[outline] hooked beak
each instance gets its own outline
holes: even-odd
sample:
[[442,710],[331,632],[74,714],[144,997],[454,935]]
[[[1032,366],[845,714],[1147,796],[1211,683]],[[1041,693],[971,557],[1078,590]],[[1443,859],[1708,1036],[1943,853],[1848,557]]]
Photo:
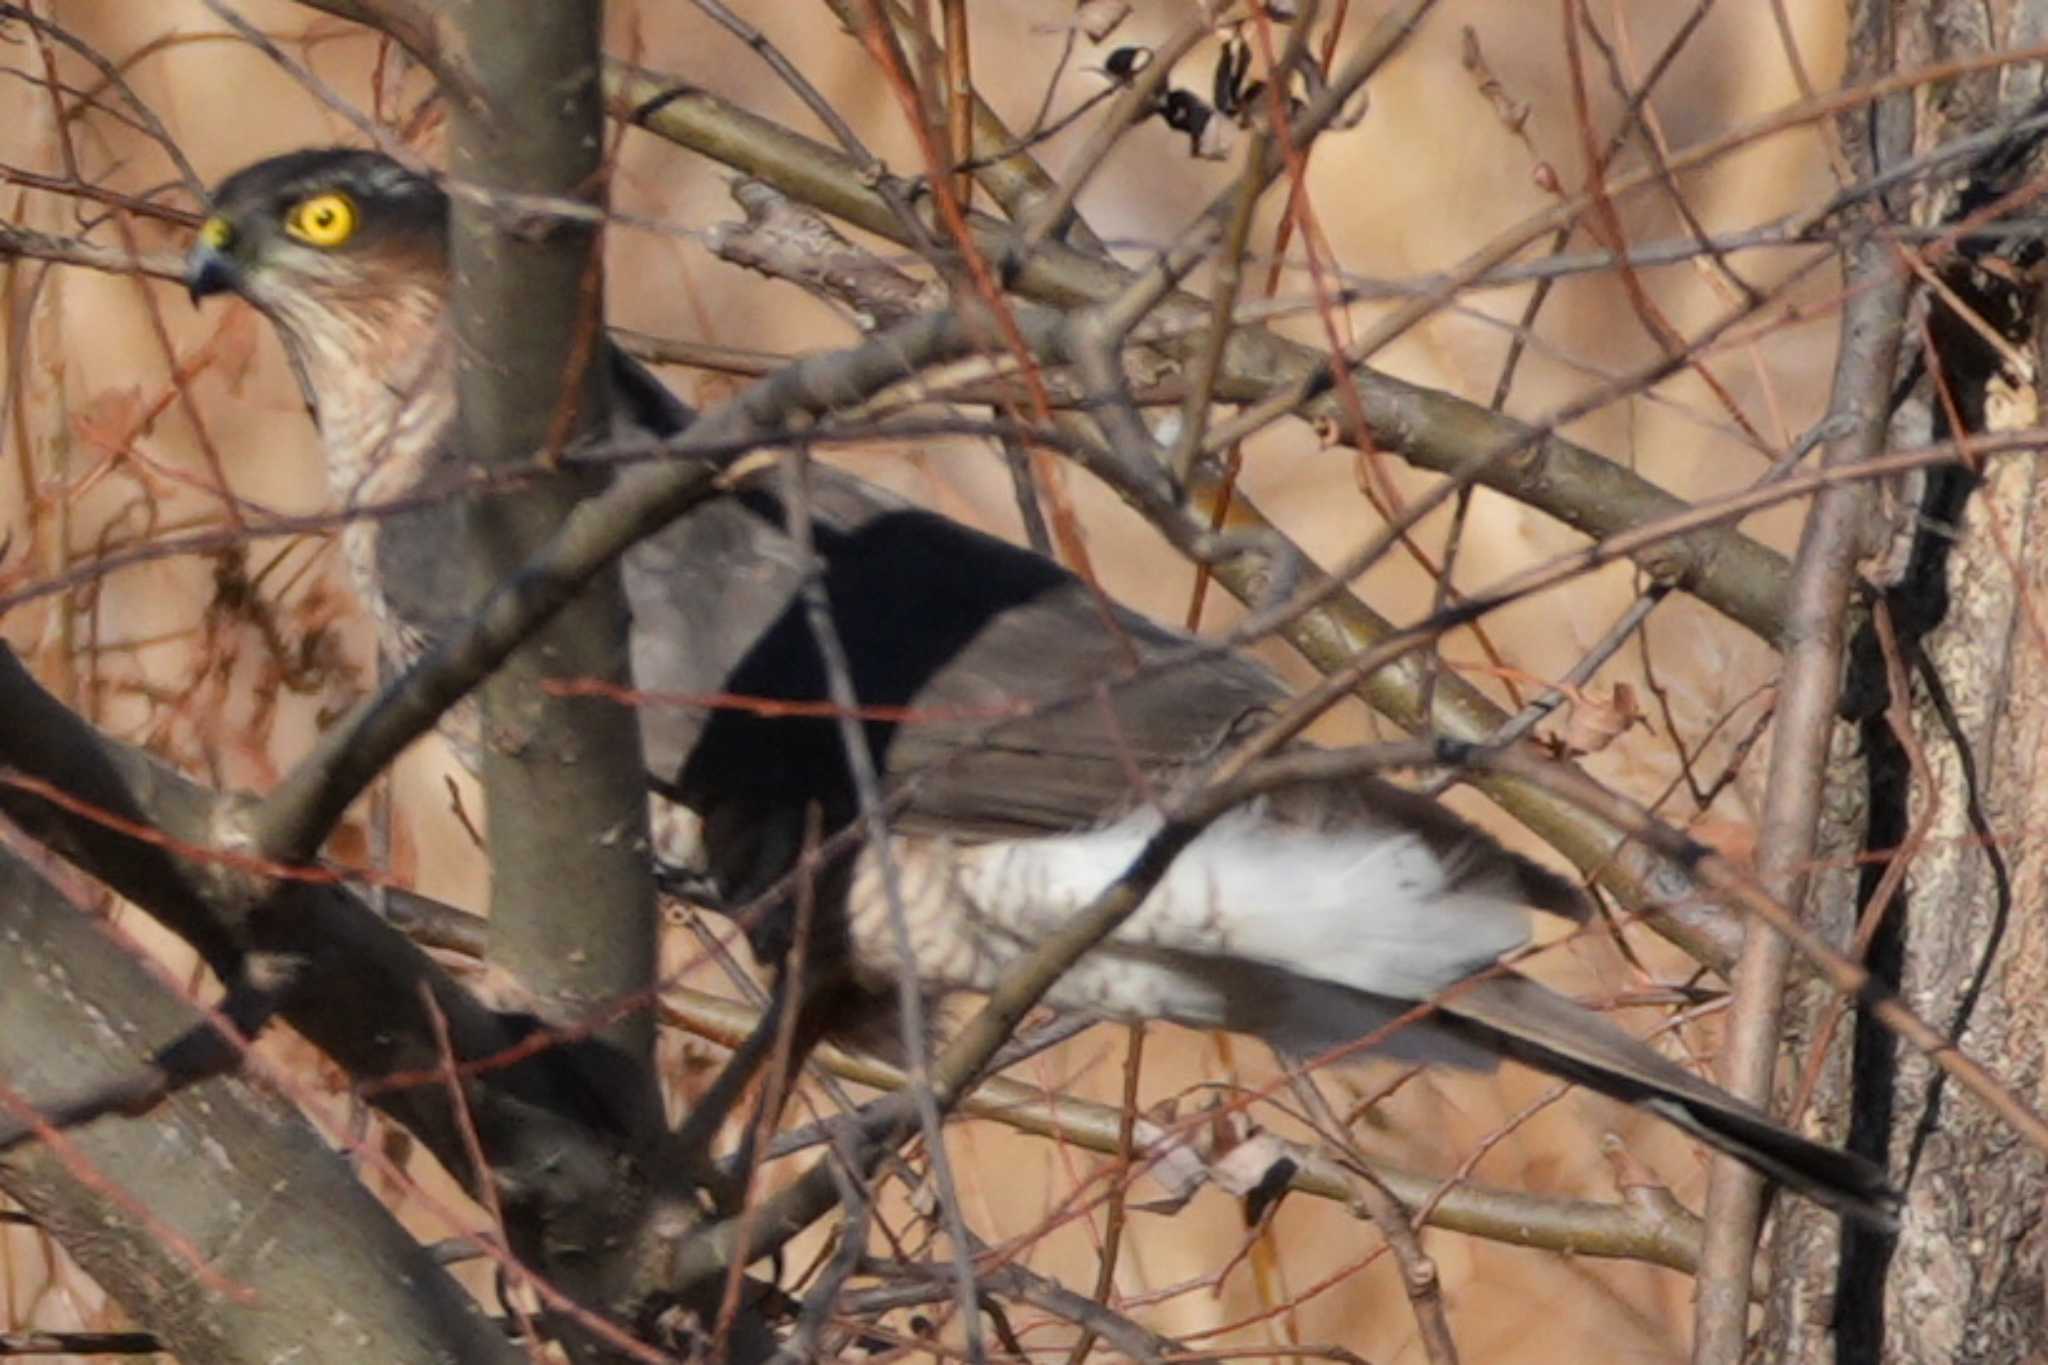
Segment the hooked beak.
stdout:
[[197,241],[187,256],[185,278],[189,296],[195,306],[206,296],[234,289],[239,279],[238,267],[228,250],[233,240],[232,231],[223,219],[213,218],[202,227]]

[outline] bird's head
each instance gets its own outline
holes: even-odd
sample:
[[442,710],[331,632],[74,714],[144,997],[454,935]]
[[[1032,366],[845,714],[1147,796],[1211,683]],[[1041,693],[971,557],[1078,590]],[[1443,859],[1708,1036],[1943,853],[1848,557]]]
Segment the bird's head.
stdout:
[[212,195],[213,209],[187,259],[186,282],[194,303],[210,295],[233,291],[271,317],[297,362],[317,384],[322,360],[357,360],[404,345],[404,331],[439,322],[447,292],[447,197],[434,182],[377,152],[325,148],[291,153],[255,163],[224,180]]
[[446,308],[449,290],[446,195],[434,181],[379,153],[345,148],[299,151],[258,162],[228,177],[212,194],[213,208],[187,258],[185,279],[195,303],[213,294],[233,293],[247,300],[273,321],[327,441],[336,479],[352,479],[375,462],[399,430],[451,406],[447,379]]

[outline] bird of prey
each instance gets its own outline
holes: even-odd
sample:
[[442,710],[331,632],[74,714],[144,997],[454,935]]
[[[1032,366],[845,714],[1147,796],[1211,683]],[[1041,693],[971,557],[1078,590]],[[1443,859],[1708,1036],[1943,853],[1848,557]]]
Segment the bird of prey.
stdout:
[[[1107,614],[1084,585],[1050,560],[911,505],[850,475],[819,467],[811,497],[815,549],[856,694],[877,715],[917,714],[919,723],[867,720],[864,734],[890,799],[890,846],[918,978],[930,991],[989,989],[1007,965],[1124,870],[1158,821],[1146,792],[1173,791],[1288,695],[1266,668],[1240,653],[1190,650],[1190,639],[1121,608]],[[1573,885],[1511,853],[1434,802],[1374,779],[1303,785],[1225,815],[1183,852],[1138,912],[1049,991],[1056,1008],[1251,1033],[1296,1058],[1351,1044],[1444,992],[1434,1013],[1390,1033],[1382,1052],[1476,1068],[1507,1056],[1649,1110],[1795,1189],[1846,1211],[1880,1219],[1890,1192],[1871,1163],[1802,1138],[1563,997],[1496,963],[1528,940],[1527,907],[1579,917],[1584,901]],[[188,262],[192,297],[234,292],[276,326],[318,423],[335,495],[346,506],[386,503],[459,475],[446,196],[436,182],[372,151],[312,149],[256,163],[223,182]],[[827,674],[798,595],[808,561],[790,537],[778,487],[766,473],[691,511],[623,558],[636,686],[660,693],[824,700]],[[653,706],[642,717],[650,783],[700,816],[708,874],[727,900],[742,903],[789,877],[817,811],[828,833],[857,823],[858,805],[838,727],[828,718]],[[345,558],[389,652],[402,664],[461,616],[466,594],[444,555],[458,512],[444,496],[346,525]],[[885,1001],[902,966],[878,872],[883,851],[863,845],[818,876],[817,951],[855,998]],[[668,437],[689,421],[688,411],[636,362],[607,348],[615,428]],[[770,961],[786,950],[791,911],[754,924],[754,943]]]

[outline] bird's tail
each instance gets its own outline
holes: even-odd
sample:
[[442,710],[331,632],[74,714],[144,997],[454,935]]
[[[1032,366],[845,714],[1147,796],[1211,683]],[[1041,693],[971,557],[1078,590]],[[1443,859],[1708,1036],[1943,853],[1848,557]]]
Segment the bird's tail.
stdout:
[[1438,1003],[1439,1028],[1602,1094],[1649,1110],[1713,1147],[1734,1156],[1791,1189],[1876,1227],[1891,1228],[1897,1197],[1879,1167],[1861,1157],[1800,1137],[1752,1106],[1689,1073],[1605,1019],[1518,973],[1499,971],[1453,987]]

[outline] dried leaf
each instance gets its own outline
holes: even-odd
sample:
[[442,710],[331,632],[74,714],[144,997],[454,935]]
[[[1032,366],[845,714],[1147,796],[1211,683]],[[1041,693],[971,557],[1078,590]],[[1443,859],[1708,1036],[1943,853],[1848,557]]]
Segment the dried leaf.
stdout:
[[1593,689],[1566,689],[1570,704],[1565,723],[1555,737],[1565,753],[1572,755],[1601,753],[1621,735],[1639,723],[1648,725],[1633,688],[1625,682],[1617,682],[1604,699]]
[[1247,1215],[1254,1223],[1289,1186],[1302,1161],[1298,1147],[1250,1123],[1240,1111],[1227,1109],[1213,1104],[1207,1122],[1170,1131],[1147,1119],[1134,1127],[1134,1139],[1142,1145],[1153,1179],[1166,1190],[1166,1198],[1129,1205],[1147,1212],[1170,1214],[1182,1209],[1201,1186],[1210,1182],[1230,1194],[1247,1200]]
[[1288,1178],[1298,1166],[1285,1143],[1275,1135],[1262,1130],[1249,1135],[1211,1162],[1210,1175],[1217,1185],[1234,1195],[1249,1196],[1268,1184],[1276,1167],[1284,1163],[1289,1167]]

